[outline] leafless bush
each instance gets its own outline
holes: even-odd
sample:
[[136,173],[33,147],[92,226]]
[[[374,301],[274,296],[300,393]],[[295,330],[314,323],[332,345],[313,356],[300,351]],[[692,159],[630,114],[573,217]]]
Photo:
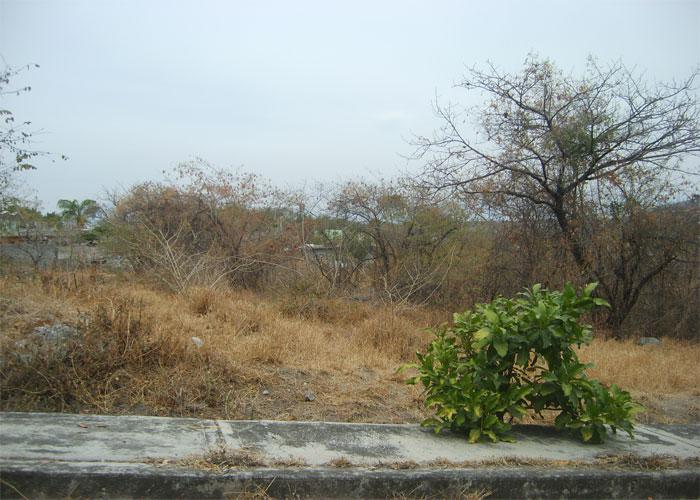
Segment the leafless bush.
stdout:
[[188,249],[182,240],[186,225],[182,224],[169,236],[159,229],[152,227],[148,223],[142,222],[136,232],[137,236],[128,242],[131,248],[131,256],[138,261],[140,267],[145,268],[155,277],[173,291],[183,293],[193,286],[202,286],[212,288],[220,284],[230,275],[251,266],[253,262],[245,262],[231,258],[214,255],[212,250],[196,252]]
[[144,184],[133,187],[126,194],[115,199],[113,208],[108,214],[112,237],[109,243],[111,250],[126,257],[135,269],[152,273],[170,289],[181,292],[191,286],[213,286],[224,284],[254,288],[263,286],[271,270],[287,265],[292,247],[291,214],[278,204],[281,194],[253,175],[247,174],[231,174],[196,163],[183,165],[177,171],[178,179],[165,184]]

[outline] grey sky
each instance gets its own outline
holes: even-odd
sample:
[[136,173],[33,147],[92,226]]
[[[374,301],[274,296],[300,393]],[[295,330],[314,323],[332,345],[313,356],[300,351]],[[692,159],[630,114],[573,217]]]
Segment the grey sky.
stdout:
[[220,166],[242,166],[284,185],[340,180],[352,176],[394,175],[407,167],[402,155],[411,151],[405,140],[412,132],[428,134],[437,126],[430,104],[436,93],[447,99],[460,97],[450,88],[468,66],[489,60],[506,69],[516,70],[531,50],[552,59],[567,71],[581,69],[589,53],[606,62],[618,58],[657,79],[684,78],[700,63],[700,1],[592,1],[354,1],[350,2],[136,1],[0,1],[0,52],[11,67],[36,62],[42,67],[25,73],[19,84],[31,84],[32,93],[4,99],[3,105],[43,130],[36,147],[70,156],[67,162],[39,159],[37,172],[23,174],[48,209],[54,209],[57,198],[98,197],[103,188],[162,178],[162,171],[198,155]]

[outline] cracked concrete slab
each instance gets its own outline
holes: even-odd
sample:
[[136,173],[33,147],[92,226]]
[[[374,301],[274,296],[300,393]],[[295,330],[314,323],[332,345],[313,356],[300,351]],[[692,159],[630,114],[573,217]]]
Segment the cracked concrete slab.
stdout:
[[110,416],[34,413],[5,413],[0,416],[0,460],[37,460],[134,462],[146,459],[175,460],[205,452],[222,445],[232,450],[240,448],[254,449],[270,462],[293,458],[301,459],[310,465],[323,465],[335,459],[344,458],[355,464],[372,465],[378,463],[413,461],[420,464],[442,459],[453,462],[480,461],[507,458],[554,460],[592,461],[598,456],[632,454],[642,457],[661,455],[687,458],[700,456],[700,426],[638,426],[633,440],[621,433],[612,436],[602,445],[585,444],[551,427],[537,426],[520,426],[515,428],[516,443],[467,443],[464,436],[448,433],[437,435],[417,425],[396,425],[316,422],[250,421],[226,421],[138,416]]
[[[700,426],[638,426],[634,440],[619,432],[601,445],[584,444],[550,427],[536,426],[517,426],[514,431],[515,443],[469,444],[463,436],[447,433],[437,435],[417,425],[394,425],[320,422],[233,421],[137,416],[109,416],[39,413],[0,413],[0,469],[3,479],[32,490],[39,497],[49,488],[71,488],[77,484],[90,496],[94,488],[114,488],[125,496],[163,496],[167,491],[176,496],[196,495],[217,497],[223,488],[278,477],[275,488],[308,487],[322,496],[334,496],[328,489],[344,483],[345,493],[356,491],[352,478],[360,477],[368,489],[358,496],[369,496],[380,491],[385,480],[398,481],[398,486],[454,488],[456,484],[490,485],[497,491],[503,491],[506,475],[513,484],[529,485],[533,497],[554,487],[552,481],[565,485],[572,481],[598,495],[613,493],[608,487],[628,488],[625,481],[638,472],[623,473],[595,470],[520,470],[516,473],[512,467],[499,470],[464,469],[439,472],[429,468],[430,462],[441,460],[456,463],[473,463],[503,459],[586,462],[595,463],[598,456],[635,455],[643,458],[661,455],[687,459],[700,457]],[[292,460],[305,463],[305,468],[275,472],[270,468],[234,471],[218,476],[181,468],[164,470],[153,465],[203,455],[222,446],[232,451],[243,448],[257,452],[264,462],[272,464]],[[635,488],[648,484],[666,484],[677,497],[685,491],[700,493],[700,470],[673,472],[639,472]],[[328,463],[341,457],[357,467],[349,471],[332,470]],[[390,471],[389,464],[416,462],[418,471]],[[584,481],[594,481],[607,476],[609,482],[594,487]],[[386,468],[384,477],[371,467]],[[157,491],[151,489],[155,483],[163,485]],[[6,488],[1,493],[12,496],[12,491]],[[673,478],[673,484],[662,478]],[[187,489],[196,484],[198,489]]]

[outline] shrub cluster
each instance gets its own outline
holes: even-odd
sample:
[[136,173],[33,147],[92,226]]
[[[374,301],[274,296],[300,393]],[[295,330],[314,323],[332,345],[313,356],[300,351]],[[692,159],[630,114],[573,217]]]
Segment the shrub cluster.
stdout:
[[488,436],[492,441],[510,440],[511,421],[523,417],[529,409],[541,417],[544,410],[559,411],[555,423],[558,428],[572,431],[585,442],[600,442],[606,437],[606,424],[615,432],[619,427],[632,436],[632,416],[642,408],[632,401],[629,393],[613,385],[609,389],[597,381],[588,379],[585,372],[590,365],[580,363],[574,347],[591,342],[591,327],[579,322],[580,316],[597,306],[607,306],[606,301],[592,296],[596,283],[585,287],[579,295],[570,284],[561,291],[548,291],[537,284],[514,299],[498,298],[489,304],[478,304],[474,310],[455,315],[453,326],[436,329],[434,339],[424,354],[418,353],[418,363],[404,366],[418,369],[419,374],[407,382],[414,384],[419,381],[425,386],[426,406],[434,409],[437,415],[422,422],[438,431],[445,429],[467,433],[472,443]]

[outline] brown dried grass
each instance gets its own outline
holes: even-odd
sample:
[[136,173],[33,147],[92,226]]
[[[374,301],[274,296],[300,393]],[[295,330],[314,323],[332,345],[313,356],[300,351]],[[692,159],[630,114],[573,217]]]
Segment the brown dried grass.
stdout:
[[[313,297],[313,307],[301,299],[270,297],[243,290],[194,288],[180,295],[163,292],[126,275],[120,276],[87,270],[73,273],[51,272],[36,276],[0,277],[0,353],[9,360],[18,340],[30,338],[34,327],[56,321],[80,326],[84,340],[71,346],[69,355],[58,360],[45,356],[34,363],[6,362],[0,369],[0,406],[5,410],[72,411],[198,416],[220,418],[260,418],[384,422],[414,422],[426,417],[419,388],[406,386],[395,370],[402,363],[413,360],[416,350],[422,350],[432,337],[424,328],[449,319],[447,312],[428,309],[377,305],[335,298]],[[581,358],[596,364],[589,375],[643,395],[676,394],[697,406],[700,374],[695,367],[700,355],[700,345],[664,340],[661,346],[638,346],[632,341],[621,342],[597,340],[581,350]],[[305,402],[303,394],[312,389],[317,396],[314,402]],[[191,340],[194,335],[204,341],[204,346],[198,349]]]
[[626,389],[657,393],[675,393],[685,391],[696,391],[700,396],[700,372],[697,368],[700,357],[700,345],[684,341],[663,338],[661,345],[638,345],[635,340],[618,341],[600,339],[581,349],[580,356],[582,360],[594,363],[594,367],[588,370],[589,375],[607,384],[614,383]]

